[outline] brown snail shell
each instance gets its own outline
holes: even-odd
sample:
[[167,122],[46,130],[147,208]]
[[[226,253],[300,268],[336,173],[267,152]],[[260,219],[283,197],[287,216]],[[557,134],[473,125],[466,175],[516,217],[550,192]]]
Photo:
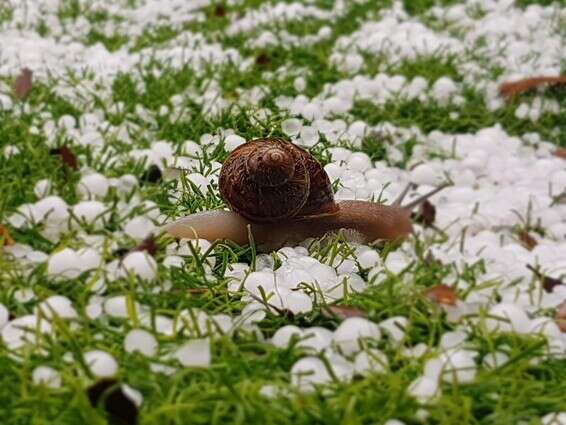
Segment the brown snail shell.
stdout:
[[281,138],[264,138],[251,141],[235,149],[225,161],[220,173],[219,186],[221,195],[232,210],[255,223],[270,223],[288,219],[324,214],[331,214],[338,211],[338,207],[334,200],[330,180],[320,163],[305,150]]

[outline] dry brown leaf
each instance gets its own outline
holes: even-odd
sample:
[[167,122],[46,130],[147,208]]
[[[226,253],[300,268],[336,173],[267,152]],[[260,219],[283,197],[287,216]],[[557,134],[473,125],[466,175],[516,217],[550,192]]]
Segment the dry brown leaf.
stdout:
[[59,155],[62,162],[70,168],[74,170],[78,170],[78,162],[74,153],[70,149],[67,145],[64,145],[60,148],[50,150],[50,154],[55,155]]
[[22,69],[20,75],[16,79],[13,87],[16,98],[23,100],[28,96],[32,89],[33,85],[33,74],[31,70],[27,68]]
[[528,78],[513,82],[507,82],[500,85],[499,91],[502,96],[509,98],[535,88],[547,85],[562,85],[566,84],[566,75],[558,76],[544,77],[546,76]]
[[322,309],[322,313],[325,317],[329,318],[333,318],[337,317],[341,319],[345,319],[353,317],[358,317],[367,318],[367,314],[363,311],[354,307],[335,305],[329,305]]
[[434,223],[436,216],[436,208],[430,201],[426,200],[420,205],[419,212],[416,216],[415,221],[421,224],[426,227],[430,227]]
[[453,288],[445,284],[441,284],[427,289],[424,293],[427,298],[432,301],[439,304],[450,305],[455,306],[458,299],[457,295]]
[[158,248],[153,234],[150,234],[147,238],[143,240],[140,244],[135,247],[132,251],[144,251],[148,252],[151,256],[155,257],[155,255],[157,252]]
[[566,333],[566,301],[565,301],[558,307],[556,312],[555,319],[556,323],[560,329],[563,333]]
[[566,148],[557,148],[554,152],[554,154],[555,156],[563,159],[566,160]]
[[555,287],[558,286],[563,285],[563,282],[560,280],[555,278],[549,277],[543,274],[532,266],[527,264],[527,268],[533,272],[538,278],[542,280],[543,289],[548,293],[552,293]]
[[524,247],[530,251],[532,251],[537,245],[538,244],[536,240],[525,230],[522,230],[518,232],[518,236],[519,240]]
[[9,232],[4,226],[0,224],[0,240],[2,240],[4,246],[11,246],[15,244],[15,242],[11,236]]
[[221,4],[217,4],[214,9],[214,16],[220,18],[225,17],[226,15],[226,11],[225,7]]

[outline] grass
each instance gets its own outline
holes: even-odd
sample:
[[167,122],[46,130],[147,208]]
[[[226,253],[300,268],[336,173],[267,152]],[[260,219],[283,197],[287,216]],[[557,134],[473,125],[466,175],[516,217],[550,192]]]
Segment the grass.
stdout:
[[[112,354],[121,366],[117,379],[139,390],[145,398],[140,411],[140,424],[382,424],[393,417],[409,424],[421,423],[414,415],[421,409],[427,416],[423,423],[446,424],[535,424],[548,412],[566,411],[566,371],[564,360],[548,360],[535,365],[534,360],[545,356],[546,345],[541,338],[490,334],[481,320],[470,324],[469,345],[482,357],[504,348],[511,359],[508,365],[493,371],[481,368],[473,385],[444,384],[438,402],[422,406],[406,393],[411,382],[422,373],[426,361],[433,355],[443,333],[456,329],[439,308],[425,298],[422,291],[441,282],[461,281],[460,294],[485,284],[481,279],[485,270],[482,261],[462,269],[453,264],[432,264],[427,256],[432,246],[446,242],[441,238],[413,238],[410,242],[419,254],[403,273],[387,276],[379,285],[374,282],[362,294],[348,294],[341,304],[363,311],[375,322],[395,316],[407,316],[410,325],[400,347],[384,339],[375,345],[386,353],[390,363],[387,372],[344,384],[338,381],[311,394],[300,394],[289,383],[291,366],[305,354],[297,345],[280,350],[245,331],[213,338],[211,368],[205,369],[186,368],[171,376],[152,372],[151,362],[163,361],[125,352],[123,345],[124,334],[136,326],[136,317],[88,319],[86,311],[95,274],[86,272],[76,279],[57,282],[48,276],[45,263],[24,265],[10,259],[0,248],[0,301],[15,318],[32,313],[38,302],[52,295],[64,295],[73,301],[81,328],[74,329],[66,321],[54,320],[56,337],[43,336],[18,359],[0,341],[0,423],[8,425],[79,424],[106,424],[104,410],[91,406],[86,389],[95,381],[81,360],[82,350],[100,348]],[[282,136],[281,123],[288,115],[274,106],[276,97],[299,95],[293,84],[296,76],[305,75],[307,97],[317,96],[325,86],[350,77],[337,72],[328,59],[338,38],[356,31],[365,20],[376,18],[390,2],[353,3],[337,22],[312,19],[302,22],[280,22],[276,27],[300,35],[316,33],[323,24],[334,29],[331,37],[312,46],[281,46],[256,50],[244,45],[245,39],[258,36],[266,26],[245,35],[227,36],[224,31],[231,18],[264,2],[249,0],[233,6],[219,1],[203,9],[206,21],[185,23],[181,28],[204,34],[207,39],[238,50],[241,56],[255,59],[255,63],[244,71],[235,63],[195,70],[190,64],[177,68],[153,62],[131,74],[120,74],[77,101],[56,92],[57,78],[35,83],[29,98],[10,111],[0,111],[0,153],[8,146],[17,146],[20,152],[9,159],[0,154],[0,221],[17,241],[47,253],[67,247],[83,247],[78,229],[54,241],[43,237],[41,225],[19,230],[9,225],[7,220],[21,204],[35,202],[34,185],[39,179],[50,178],[54,192],[71,206],[80,200],[75,190],[81,172],[69,170],[50,149],[68,143],[83,168],[92,168],[112,178],[131,173],[141,180],[149,164],[124,157],[131,148],[149,148],[154,141],[167,139],[178,153],[186,140],[199,141],[202,135],[230,129],[247,139],[266,136]],[[175,317],[184,309],[201,309],[210,314],[238,315],[246,305],[239,295],[227,292],[226,270],[237,261],[252,264],[256,259],[255,248],[224,243],[211,250],[217,264],[207,274],[202,256],[187,257],[184,267],[168,269],[161,265],[169,239],[159,237],[156,259],[160,265],[156,282],[150,283],[129,277],[109,281],[106,296],[124,295],[147,306],[154,316]],[[459,106],[441,106],[432,102],[397,100],[382,106],[358,100],[349,114],[338,117],[350,122],[361,119],[371,125],[386,122],[403,127],[416,126],[423,132],[471,133],[498,124],[512,136],[535,132],[558,146],[566,147],[566,116],[547,113],[536,122],[515,118],[517,104],[534,98],[530,93],[493,112],[487,109],[482,95],[470,87],[464,87],[465,102]],[[134,248],[138,243],[118,232],[126,221],[143,210],[140,200],[152,201],[163,215],[174,217],[224,206],[215,184],[205,195],[183,178],[180,182],[162,180],[141,183],[133,195],[121,197],[112,189],[103,200],[112,216],[101,229],[83,226],[89,233],[104,236],[116,244],[101,251],[106,261],[119,260],[120,254]],[[67,114],[78,120],[84,112],[98,112],[113,126],[103,132],[106,154],[75,144],[68,134],[60,133],[51,146],[41,130],[47,120],[57,121]],[[364,74],[373,75],[379,72],[424,78],[431,83],[445,76],[462,83],[457,57],[427,57],[390,64],[382,58],[365,57]],[[96,28],[114,17],[102,11],[87,14],[94,29],[81,41],[88,45],[101,42],[110,52],[125,47],[132,52],[161,47],[181,32],[167,27],[148,28],[134,41],[118,33],[109,38]],[[309,314],[281,316],[270,314],[258,325],[268,339],[283,325],[337,327],[341,321],[323,314],[324,305],[317,304]],[[193,95],[216,83],[231,106],[216,116],[208,115]],[[349,246],[338,238],[309,247],[312,256],[330,265],[337,252],[355,259]],[[49,365],[60,372],[64,385],[56,391],[32,385],[31,374],[38,365]],[[223,163],[227,155],[221,144],[201,157],[197,170],[207,175],[215,162]],[[62,20],[74,20],[86,12],[83,1],[62,1],[57,16]],[[366,138],[359,149],[375,160],[388,160],[382,141]],[[171,107],[174,95],[183,95],[184,116],[176,121],[157,113],[162,106]],[[256,105],[239,105],[244,90],[264,86],[267,95]],[[162,352],[168,352],[187,339],[182,334],[157,335]],[[404,2],[408,12],[418,18],[424,15],[437,1]],[[421,343],[433,350],[420,359],[405,357],[402,349]],[[325,138],[311,151],[324,164],[328,162],[330,144]],[[270,400],[259,393],[264,385],[276,385],[283,393]],[[566,108],[563,88],[543,94]],[[131,144],[114,134],[117,129],[131,125]],[[119,202],[133,202],[137,209],[120,217]],[[403,145],[407,161],[417,140],[406,140]],[[10,22],[12,10],[0,8],[0,23]],[[258,118],[257,109],[268,108],[273,112],[267,119]],[[376,247],[382,259],[397,247]],[[37,299],[22,300],[22,291],[32,289]],[[74,90],[90,80],[76,74]],[[330,9],[334,2],[317,1],[318,6]],[[273,75],[285,67],[290,71],[279,78]],[[140,115],[138,105],[145,107],[150,118]],[[124,105],[119,113],[110,107],[120,102]],[[368,281],[368,270],[361,270],[360,275]],[[47,36],[45,24],[37,30]],[[1,77],[9,85],[11,78]]]

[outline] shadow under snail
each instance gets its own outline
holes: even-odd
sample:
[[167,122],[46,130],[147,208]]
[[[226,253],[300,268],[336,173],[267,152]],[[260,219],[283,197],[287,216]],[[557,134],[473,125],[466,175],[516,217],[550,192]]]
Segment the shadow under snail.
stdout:
[[448,185],[439,186],[429,193],[404,206],[400,205],[411,186],[405,188],[396,201],[389,205],[366,201],[350,200],[335,202],[329,177],[315,158],[303,149],[286,140],[278,138],[265,138],[251,141],[235,149],[226,160],[221,169],[219,180],[219,192],[232,211],[219,210],[196,213],[179,219],[165,226],[165,230],[173,237],[190,239],[227,240],[243,245],[250,241],[250,230],[254,241],[261,250],[273,250],[288,244],[297,244],[308,238],[318,238],[344,229],[349,238],[360,243],[369,243],[380,240],[395,241],[405,238],[412,232],[411,210]]

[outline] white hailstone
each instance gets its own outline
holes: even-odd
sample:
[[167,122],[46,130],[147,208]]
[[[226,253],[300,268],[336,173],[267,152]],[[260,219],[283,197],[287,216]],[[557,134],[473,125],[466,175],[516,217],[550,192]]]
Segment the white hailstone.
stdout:
[[292,325],[287,325],[278,329],[273,336],[270,342],[275,346],[279,348],[287,348],[289,344],[293,338],[302,338],[303,332],[299,327]]
[[72,305],[72,301],[68,298],[64,296],[56,295],[48,298],[44,301],[39,304],[37,308],[39,313],[41,311],[42,316],[49,320],[53,319],[54,316],[63,319],[74,319],[78,317],[77,313]]
[[368,349],[358,353],[355,358],[354,363],[354,369],[357,375],[366,376],[370,373],[384,373],[388,367],[388,360],[385,354],[380,351],[376,349]]
[[423,356],[427,351],[428,350],[428,346],[424,343],[420,343],[412,347],[409,347],[403,348],[402,352],[405,357],[414,358],[419,358]]
[[51,325],[47,321],[39,319],[36,315],[26,315],[13,320],[9,322],[3,327],[1,332],[3,340],[7,347],[13,349],[19,348],[27,343],[34,344],[38,333],[45,334],[51,332]]
[[431,165],[424,163],[425,164],[420,164],[410,171],[410,181],[419,185],[424,185],[433,186],[437,185],[442,179]]
[[329,383],[332,379],[323,361],[315,357],[306,357],[297,361],[293,366],[290,373],[291,375],[291,383],[300,390],[306,392],[310,392],[314,390],[316,385],[319,385]]
[[301,145],[305,146],[310,147],[314,146],[319,140],[319,135],[318,130],[310,126],[303,126],[300,131],[300,139]]
[[98,173],[92,173],[94,174],[89,174],[82,177],[78,184],[77,191],[79,195],[82,199],[99,198],[103,198],[108,193],[109,187],[109,182],[107,178],[103,175]]
[[425,404],[431,401],[440,395],[440,389],[438,381],[427,376],[423,376],[416,379],[409,385],[408,392],[411,396],[417,399],[420,403]]
[[294,87],[297,92],[302,92],[305,90],[306,86],[306,82],[304,78],[302,77],[298,77],[294,79],[293,85]]
[[345,319],[334,332],[333,337],[333,342],[339,347],[343,354],[347,355],[351,355],[361,350],[360,339],[371,339],[374,341],[380,340],[381,334],[378,325],[364,318],[356,317]]
[[354,375],[354,368],[353,364],[338,353],[332,350],[330,350],[325,352],[325,356],[328,363],[335,377],[339,380],[343,382],[350,382]]
[[9,319],[9,313],[8,309],[3,305],[5,304],[0,303],[0,330],[8,323]]
[[88,224],[94,224],[96,228],[101,228],[106,215],[105,212],[107,208],[104,204],[98,201],[82,201],[75,205],[72,209],[73,213],[77,219],[81,222],[85,222]]
[[254,272],[250,273],[247,277],[244,282],[244,287],[246,290],[254,295],[261,297],[262,296],[260,287],[267,295],[275,289],[275,277],[273,271],[263,270],[265,271]]
[[77,253],[72,249],[66,248],[56,253],[51,255],[48,261],[47,272],[50,277],[65,279],[72,279],[77,277],[81,274],[82,270],[80,266],[80,259]]
[[564,412],[556,412],[550,413],[544,416],[541,420],[542,425],[566,425],[566,411]]
[[132,192],[132,190],[138,186],[138,181],[136,177],[130,174],[125,174],[127,175],[122,175],[118,180],[118,186],[117,184],[118,191],[122,194],[127,194]]
[[51,189],[51,184],[50,180],[46,179],[42,179],[37,182],[34,187],[34,192],[35,196],[39,199],[46,197],[49,193]]
[[267,315],[265,305],[259,302],[254,301],[246,305],[242,311],[240,316],[244,324],[250,323],[254,323],[262,321]]
[[261,254],[256,257],[256,270],[260,271],[265,269],[269,270],[273,270],[275,263],[273,257],[267,254]]
[[59,373],[54,369],[50,367],[46,366],[38,366],[33,370],[32,375],[32,380],[33,384],[38,386],[42,385],[49,388],[56,389],[61,387],[61,379]]
[[391,273],[398,274],[409,265],[409,258],[404,254],[400,252],[392,252],[387,255],[385,262],[385,266]]
[[74,117],[70,115],[64,115],[59,118],[57,125],[60,128],[68,130],[74,129],[76,126],[76,121]]
[[325,164],[324,169],[329,178],[331,182],[335,182],[337,180],[342,176],[343,170],[341,166],[336,163],[330,163],[326,165]]
[[206,194],[209,190],[209,187],[211,183],[209,179],[200,173],[190,173],[192,174],[188,174],[186,178],[194,184],[202,194]]
[[155,224],[150,219],[145,216],[136,216],[127,222],[124,227],[124,232],[130,237],[138,242],[143,240],[149,236],[156,228]]
[[378,325],[381,330],[388,335],[391,340],[395,343],[399,343],[403,340],[405,336],[405,332],[407,328],[409,323],[407,318],[402,316],[394,316],[379,323]]
[[13,145],[6,145],[3,151],[5,158],[9,159],[10,158],[20,153],[20,149],[17,146]]
[[101,303],[90,303],[86,306],[85,311],[85,313],[88,318],[92,320],[95,320],[100,317],[103,313],[103,307]]
[[288,310],[295,314],[307,313],[311,311],[313,306],[312,299],[308,295],[303,292],[299,291],[292,291],[286,295],[281,297],[281,302],[283,307]]
[[141,329],[134,329],[129,331],[124,340],[124,345],[126,352],[131,353],[138,352],[147,357],[152,357],[156,355],[158,347],[158,343],[156,339],[152,334],[145,330]]
[[432,88],[432,95],[439,103],[444,104],[449,103],[450,99],[456,94],[457,90],[456,84],[448,77],[440,77],[434,84]]
[[384,425],[405,425],[405,423],[399,420],[395,419],[390,419],[385,422]]
[[101,255],[96,249],[92,248],[83,248],[76,251],[78,257],[78,261],[77,265],[80,267],[81,271],[85,271],[95,269],[101,266],[103,260]]
[[463,343],[467,339],[468,335],[464,332],[460,331],[450,331],[452,332],[447,332],[442,335],[439,346],[443,349],[446,350],[457,347]]
[[174,255],[168,255],[168,256],[164,258],[163,263],[162,261],[163,266],[169,269],[174,267],[178,268],[182,268],[184,267],[185,261],[182,257]]
[[[103,307],[105,312],[112,317],[121,318],[129,318],[128,307],[128,300],[126,296],[121,295],[108,298],[103,303]],[[134,304],[133,308],[137,311],[139,310],[138,306]]]
[[442,363],[442,379],[448,383],[457,383],[461,384],[473,382],[474,381],[477,369],[475,361],[476,353],[466,350],[454,350],[442,354],[439,359]]
[[226,137],[224,142],[224,146],[226,151],[231,152],[238,147],[244,144],[246,141],[244,138],[235,134],[231,134]]
[[144,251],[138,251],[127,254],[122,261],[122,270],[124,274],[132,273],[142,279],[147,280],[154,280],[157,274],[157,264],[153,257]]
[[187,342],[176,351],[174,355],[177,360],[185,367],[209,367],[211,362],[210,341],[206,339],[197,339]]
[[494,306],[490,309],[485,323],[488,330],[494,332],[514,332],[522,334],[529,332],[530,326],[530,320],[527,315],[521,307],[515,304],[501,303]]
[[126,384],[122,384],[121,387],[122,393],[128,398],[139,408],[143,403],[143,396],[141,392],[137,390]]
[[182,150],[184,154],[194,157],[201,157],[203,152],[201,146],[195,142],[191,140],[188,140],[184,142]]
[[502,366],[509,360],[509,356],[506,353],[498,351],[499,352],[489,353],[484,357],[483,362],[484,367],[488,369],[496,369]]
[[92,374],[97,377],[101,378],[114,377],[118,371],[118,364],[112,355],[104,351],[100,350],[93,350],[87,352],[83,354],[84,361],[89,368]]
[[15,291],[14,292],[14,300],[15,300],[20,303],[26,303],[35,299],[36,297],[35,293],[34,292],[31,288],[23,288]]
[[283,132],[284,133],[288,136],[292,137],[293,136],[297,136],[299,133],[302,127],[302,121],[298,119],[294,118],[284,120],[281,124],[281,128]]
[[35,205],[34,217],[37,218],[37,221],[46,220],[51,223],[58,224],[67,219],[69,215],[68,210],[68,206],[64,200],[57,196],[48,196],[38,201]]
[[213,330],[221,333],[222,334],[227,334],[231,332],[234,328],[234,321],[230,315],[224,314],[216,314],[211,317],[211,321],[213,326]]
[[[548,337],[553,337],[558,338],[562,336],[562,332],[556,323],[552,318],[546,317],[539,317],[531,321],[530,327],[528,332],[531,333],[542,334]],[[561,301],[564,298],[560,298]]]
[[355,152],[350,155],[347,161],[347,166],[352,170],[358,171],[362,173],[372,168],[372,164],[371,160],[368,155],[362,152]]
[[364,269],[372,268],[378,266],[380,262],[380,257],[377,251],[369,249],[364,251],[360,254],[357,257],[358,264]]
[[332,341],[333,332],[325,328],[315,326],[310,328],[303,330],[303,336],[301,340],[297,345],[297,346],[308,350],[312,350],[318,352],[327,349],[330,345]]

